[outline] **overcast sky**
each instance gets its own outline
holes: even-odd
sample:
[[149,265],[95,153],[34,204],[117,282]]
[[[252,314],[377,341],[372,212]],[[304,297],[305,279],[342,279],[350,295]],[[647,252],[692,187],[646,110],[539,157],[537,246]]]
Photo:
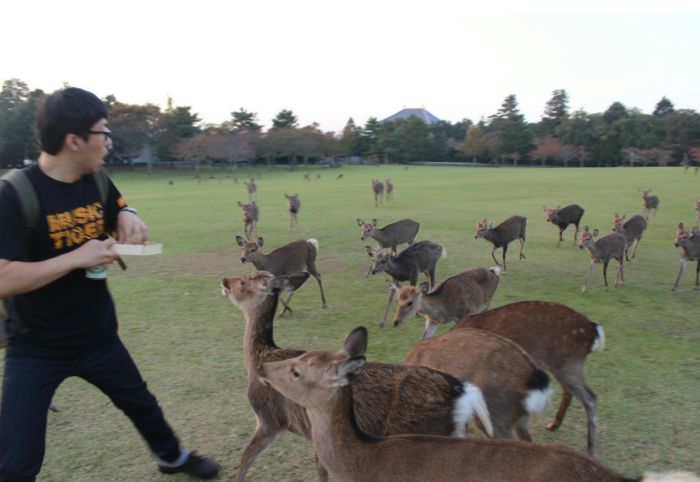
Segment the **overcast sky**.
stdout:
[[169,95],[176,105],[189,105],[205,122],[220,123],[241,107],[258,114],[259,121],[267,126],[280,109],[291,109],[303,125],[318,122],[324,130],[341,130],[350,116],[361,125],[371,116],[383,119],[405,107],[423,107],[441,119],[455,122],[467,117],[475,122],[496,112],[507,94],[515,94],[528,121],[538,121],[553,90],[565,89],[570,96],[570,108],[602,113],[614,100],[649,113],[664,95],[678,107],[700,110],[700,2],[687,0],[620,0],[491,2],[481,7],[458,1],[306,0],[198,1],[181,2],[153,0],[70,1],[7,0],[0,11],[0,82],[14,77],[49,92],[61,87],[64,82],[93,91],[100,97],[113,93],[121,102],[165,105]]

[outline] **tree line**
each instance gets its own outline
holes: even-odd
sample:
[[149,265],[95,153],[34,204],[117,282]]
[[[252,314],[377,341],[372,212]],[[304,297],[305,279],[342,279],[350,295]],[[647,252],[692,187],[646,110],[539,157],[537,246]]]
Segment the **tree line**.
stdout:
[[[568,93],[562,89],[553,91],[538,123],[527,122],[519,110],[516,95],[507,95],[496,113],[475,123],[467,118],[455,123],[443,121],[430,125],[415,117],[386,122],[370,117],[364,125],[357,125],[351,117],[341,132],[322,131],[317,123],[300,127],[296,114],[283,108],[271,122],[271,127],[265,130],[254,112],[242,108],[232,112],[230,118],[221,124],[204,124],[190,106],[176,106],[169,97],[165,110],[154,104],[135,105],[121,102],[112,94],[104,98],[109,111],[109,124],[113,134],[113,144],[107,163],[130,164],[139,159],[151,166],[151,161],[193,161],[198,170],[201,164],[226,163],[233,169],[242,161],[272,165],[284,162],[292,167],[320,160],[354,157],[377,162],[459,162],[524,165],[599,166],[640,165],[688,165],[700,163],[700,115],[691,109],[678,109],[664,96],[649,115],[614,101],[604,113],[570,112]],[[39,89],[32,89],[18,78],[4,81],[0,94],[0,166],[20,165],[25,159],[36,159],[39,153],[34,123],[37,104],[45,94]]]

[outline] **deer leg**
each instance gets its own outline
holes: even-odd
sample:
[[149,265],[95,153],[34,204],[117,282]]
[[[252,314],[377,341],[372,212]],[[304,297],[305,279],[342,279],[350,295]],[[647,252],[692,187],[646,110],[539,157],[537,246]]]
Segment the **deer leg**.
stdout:
[[582,293],[586,293],[587,291],[587,287],[590,281],[592,274],[594,268],[596,264],[596,260],[592,260],[589,269],[588,274],[581,289]]
[[686,267],[688,263],[688,261],[684,258],[682,258],[681,261],[680,266],[680,270],[677,277],[673,287],[671,291],[675,291],[678,289],[678,285],[682,274]]
[[597,398],[593,391],[583,383],[582,385],[578,385],[571,387],[573,395],[580,399],[584,406],[587,416],[587,452],[592,457],[596,457],[597,419]]
[[697,260],[696,274],[695,289],[700,289],[700,260]]
[[634,246],[632,254],[632,258],[633,260],[636,256],[636,251],[640,240],[639,239],[635,239],[634,244]]
[[520,244],[521,245],[520,249],[519,258],[520,260],[525,259],[526,259],[526,256],[524,254],[524,249],[525,239],[523,238],[519,238]]
[[287,311],[288,311],[291,316],[293,312],[289,304],[294,293],[292,290],[287,298],[286,302],[285,302],[280,295],[279,299],[283,306],[283,309],[279,317],[283,317]]
[[323,466],[319,459],[317,455],[315,455],[317,474],[320,482],[327,482],[328,480],[328,473],[327,469]]
[[618,277],[620,281],[619,285],[624,285],[624,278],[623,263],[623,259],[620,257],[618,261],[618,273],[617,273],[615,285],[617,286],[618,284]]
[[[431,269],[426,272],[426,274],[429,280],[429,286],[430,288],[434,287],[435,283],[436,271],[436,266],[433,266]],[[417,283],[413,283],[414,286]]]
[[604,283],[604,290],[607,291],[608,289],[607,273],[607,269],[609,262],[609,260],[603,263],[603,267]]
[[529,433],[528,427],[528,423],[529,417],[527,416],[522,416],[516,423],[514,427],[517,436],[520,440],[528,442],[532,442],[532,439]]
[[578,244],[577,243],[577,237],[579,230],[579,225],[577,224],[575,224],[574,239],[574,245]]
[[491,255],[493,259],[496,264],[496,265],[501,266],[501,265],[498,261],[495,256],[495,252],[497,248],[495,245],[492,250]]
[[503,270],[504,274],[507,270],[506,263],[506,255],[508,247],[508,244],[505,244],[502,249]]
[[429,338],[433,336],[437,328],[438,322],[429,317],[426,317],[424,331],[420,339],[424,339]]
[[261,424],[258,418],[258,426],[255,433],[245,450],[241,458],[238,472],[235,477],[235,482],[242,482],[248,470],[257,457],[285,432],[279,427],[268,427],[264,424]]
[[560,228],[559,233],[559,239],[557,244],[557,248],[561,246],[560,245],[563,240],[563,229]]
[[394,299],[395,294],[395,290],[391,287],[389,295],[389,300],[385,310],[384,313],[383,317],[379,324],[380,327],[383,327],[386,321],[388,314],[389,310]]
[[550,431],[556,430],[561,424],[570,405],[572,398],[571,394],[563,384],[562,386],[562,397],[554,419],[549,422],[546,427]]

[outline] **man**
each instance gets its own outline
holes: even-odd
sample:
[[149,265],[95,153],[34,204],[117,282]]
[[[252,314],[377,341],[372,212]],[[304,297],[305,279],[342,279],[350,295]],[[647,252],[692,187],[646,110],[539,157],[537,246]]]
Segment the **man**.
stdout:
[[86,277],[87,270],[110,263],[118,257],[112,248],[116,241],[106,233],[116,232],[120,242],[146,243],[150,232],[110,181],[104,206],[94,174],[100,170],[111,143],[105,105],[93,94],[79,88],[68,88],[49,95],[38,109],[37,124],[42,151],[38,164],[25,170],[39,198],[40,212],[35,229],[26,229],[19,197],[13,186],[3,182],[0,188],[0,298],[10,297],[6,330],[8,336],[0,414],[0,481],[34,481],[43,461],[48,410],[53,394],[62,381],[69,376],[81,377],[101,390],[130,418],[156,457],[159,470],[165,474],[186,473],[197,478],[208,479],[217,476],[218,466],[214,462],[182,448],[117,333],[115,309],[105,280]]

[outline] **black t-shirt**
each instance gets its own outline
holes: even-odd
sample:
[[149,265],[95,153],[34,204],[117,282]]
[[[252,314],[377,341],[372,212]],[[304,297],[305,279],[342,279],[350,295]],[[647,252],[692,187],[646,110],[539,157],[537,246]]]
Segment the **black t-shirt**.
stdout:
[[[13,297],[8,306],[7,332],[8,336],[7,353],[26,354],[47,358],[72,358],[91,353],[115,340],[117,335],[117,321],[113,302],[105,281],[86,278],[84,269],[76,269],[47,285],[34,291]],[[0,192],[0,259],[31,262],[42,261],[72,251],[91,239],[104,239],[106,233],[115,231],[119,209],[127,203],[110,181],[107,206],[103,206],[94,176],[85,176],[73,183],[61,182],[46,176],[36,164],[26,170],[38,196],[40,208],[36,229],[27,232],[16,191],[7,182]]]

